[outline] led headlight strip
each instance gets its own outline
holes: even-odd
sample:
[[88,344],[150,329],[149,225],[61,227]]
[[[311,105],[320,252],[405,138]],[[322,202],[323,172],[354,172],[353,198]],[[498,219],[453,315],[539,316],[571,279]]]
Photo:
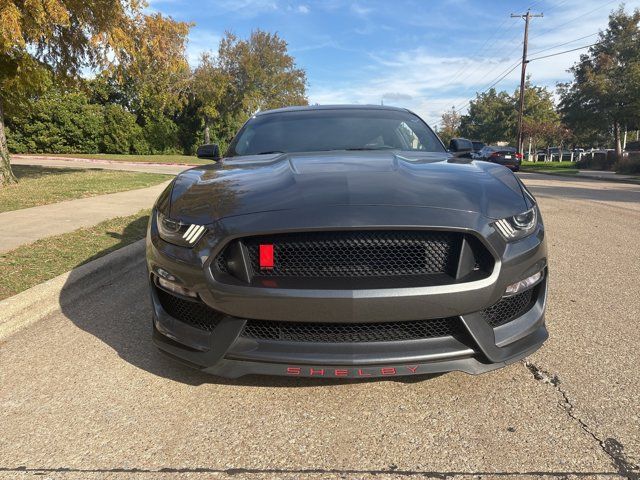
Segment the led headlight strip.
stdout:
[[191,244],[195,243],[195,241],[199,239],[202,233],[204,232],[205,228],[204,226],[193,224],[192,223],[185,232],[182,237],[187,243]]
[[502,219],[495,222],[495,226],[497,227],[504,237],[508,239],[511,238],[515,238],[516,234],[516,230],[511,226],[510,222],[506,219]]

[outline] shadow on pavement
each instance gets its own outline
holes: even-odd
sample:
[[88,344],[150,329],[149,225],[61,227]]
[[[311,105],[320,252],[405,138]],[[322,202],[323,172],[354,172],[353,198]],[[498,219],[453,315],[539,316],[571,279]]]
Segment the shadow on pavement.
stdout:
[[[433,376],[399,377],[392,379],[314,379],[259,376],[247,376],[236,379],[226,379],[206,374],[183,365],[161,353],[152,342],[152,317],[144,256],[142,252],[139,258],[121,268],[120,273],[111,271],[108,265],[102,270],[82,279],[81,284],[92,283],[89,293],[78,296],[79,286],[73,271],[60,295],[61,310],[77,327],[110,346],[123,360],[136,367],[155,375],[175,381],[192,385],[211,383],[227,385],[266,387],[312,387],[324,384],[342,384],[384,381],[392,381],[400,383],[412,383],[425,380]],[[120,244],[83,261],[80,265],[129,243],[122,240],[135,233],[139,236],[143,219],[139,219],[126,227]],[[96,356],[95,361],[100,363],[100,357]]]

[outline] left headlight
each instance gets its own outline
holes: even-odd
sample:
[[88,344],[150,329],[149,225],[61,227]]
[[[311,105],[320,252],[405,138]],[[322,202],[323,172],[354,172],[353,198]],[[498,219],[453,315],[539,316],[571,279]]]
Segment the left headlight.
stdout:
[[517,215],[499,220],[494,223],[495,228],[498,230],[507,241],[517,240],[527,236],[535,230],[538,220],[537,210],[535,206],[533,208]]
[[200,225],[184,223],[178,220],[172,219],[158,212],[156,217],[159,236],[165,241],[179,246],[190,247],[194,246],[202,237],[207,231],[206,227]]

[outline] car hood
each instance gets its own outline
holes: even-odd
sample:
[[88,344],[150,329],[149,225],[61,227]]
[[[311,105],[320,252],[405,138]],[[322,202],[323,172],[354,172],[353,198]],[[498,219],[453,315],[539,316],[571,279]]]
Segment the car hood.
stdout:
[[510,171],[500,165],[457,158],[445,153],[433,153],[367,151],[363,152],[323,152],[233,157],[211,165],[189,169],[176,177],[171,193],[170,216],[190,223],[207,224],[226,217],[268,211],[303,209],[311,207],[369,205],[429,207],[479,213],[490,218],[502,218],[525,211],[529,206],[518,181]]

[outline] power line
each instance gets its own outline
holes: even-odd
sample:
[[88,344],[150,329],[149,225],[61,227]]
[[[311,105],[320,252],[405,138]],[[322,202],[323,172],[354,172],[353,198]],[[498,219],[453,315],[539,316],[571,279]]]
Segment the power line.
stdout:
[[537,60],[555,56],[575,51],[591,47],[596,45],[600,42],[597,42],[592,44],[579,47],[572,49],[554,53],[552,54],[541,56],[535,58],[529,59],[529,62]]
[[577,38],[563,43],[554,45],[531,53],[531,55],[535,55],[555,48],[573,43],[579,40],[582,40],[589,37],[594,36],[599,34],[601,32],[598,32],[594,33]]
[[551,31],[557,30],[561,27],[573,22],[576,20],[588,15],[610,4],[619,1],[617,0],[610,0],[589,11],[572,18],[561,24],[553,26],[543,30],[539,31],[537,35],[532,36],[531,39],[538,38],[547,33]]
[[[513,65],[505,72],[503,71],[499,77],[489,85],[479,92],[476,91],[476,95],[479,93],[481,94],[484,93],[499,83],[505,78],[514,70],[520,65],[519,61],[514,65]],[[470,98],[465,103],[452,107],[456,110],[461,110],[467,107],[475,97]],[[442,120],[439,120],[433,124],[434,127],[440,124]]]

